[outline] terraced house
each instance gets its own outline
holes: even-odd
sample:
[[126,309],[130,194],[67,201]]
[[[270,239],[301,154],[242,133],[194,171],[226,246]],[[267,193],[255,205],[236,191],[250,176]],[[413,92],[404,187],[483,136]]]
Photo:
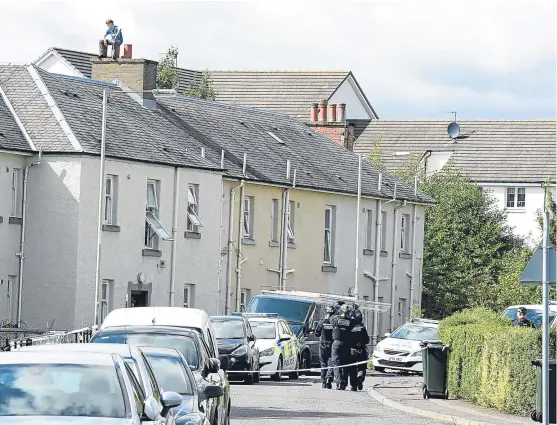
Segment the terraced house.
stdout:
[[[420,302],[424,206],[434,201],[388,174],[381,175],[364,160],[362,168],[362,200],[357,211],[358,156],[297,120],[276,112],[179,96],[171,98],[155,97],[148,91],[155,88],[156,63],[142,59],[92,62],[92,79],[51,74],[35,66],[5,66],[0,69],[0,85],[12,136],[2,145],[12,158],[17,149],[32,154],[7,167],[11,169],[38,162],[30,171],[27,183],[25,253],[23,258],[21,319],[29,326],[41,326],[54,320],[59,329],[91,324],[95,313],[95,284],[102,103],[103,92],[107,92],[106,163],[102,209],[100,311],[101,318],[112,308],[142,305],[167,305],[202,308],[211,313],[234,311],[264,287],[282,287],[341,294],[353,293],[355,285],[355,261],[359,257],[358,292],[366,299],[391,303],[393,308],[378,320],[377,333],[391,329],[408,316],[413,302]],[[7,251],[1,251],[0,276],[21,276],[12,261],[18,248],[21,224],[0,223],[0,230],[14,226]],[[356,252],[356,220],[361,224]],[[61,301],[67,307],[62,311],[54,309]],[[131,90],[143,93],[122,93]]]

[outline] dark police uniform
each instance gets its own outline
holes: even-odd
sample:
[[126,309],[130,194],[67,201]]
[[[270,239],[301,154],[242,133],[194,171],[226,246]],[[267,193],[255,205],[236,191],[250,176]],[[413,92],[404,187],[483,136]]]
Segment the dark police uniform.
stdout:
[[[331,355],[333,339],[333,326],[330,322],[330,318],[328,317],[319,321],[315,331],[315,336],[320,337],[320,346],[319,357],[321,368],[325,368],[331,365]],[[321,369],[321,380],[322,384],[330,384],[333,379],[333,369]]]
[[337,389],[345,389],[348,383],[347,371],[345,367],[339,367],[337,366],[348,364],[350,360],[350,353],[351,331],[355,324],[349,317],[341,316],[334,316],[329,320],[333,327],[332,363],[336,367],[334,373]]
[[533,328],[535,327],[532,322],[524,317],[523,317],[513,320],[511,323],[512,326],[521,327],[529,327]]
[[[350,345],[351,351],[351,358],[350,363],[354,363],[368,360],[368,355],[366,345],[369,344],[369,337],[367,330],[363,324],[357,323],[353,328],[350,335],[352,336]],[[363,389],[363,384],[365,377],[367,366],[367,362],[359,365],[349,367],[349,376],[351,388],[354,392],[358,389]]]

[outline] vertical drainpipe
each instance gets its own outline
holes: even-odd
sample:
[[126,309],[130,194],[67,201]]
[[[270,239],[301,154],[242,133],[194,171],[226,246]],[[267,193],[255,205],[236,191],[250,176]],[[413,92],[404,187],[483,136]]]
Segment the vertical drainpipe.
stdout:
[[238,232],[237,236],[238,244],[237,250],[236,265],[236,271],[237,277],[236,281],[235,298],[235,310],[240,311],[241,282],[241,271],[243,259],[242,258],[242,248],[241,250],[243,235],[243,223],[245,211],[245,185],[243,181],[240,187],[240,195],[239,199],[240,205],[240,210],[238,222]]
[[398,226],[399,222],[398,217],[398,210],[406,206],[407,202],[405,199],[402,203],[394,208],[394,219],[393,238],[392,257],[391,280],[391,299],[390,320],[390,324],[389,331],[391,332],[394,330],[395,314],[396,281],[396,270],[397,260],[399,248],[398,239]]
[[174,188],[173,211],[172,233],[171,258],[170,290],[169,302],[169,306],[172,307],[174,306],[175,294],[175,278],[176,272],[177,250],[177,243],[178,235],[177,231],[178,225],[179,196],[179,168],[175,166],[174,171]]
[[238,185],[234,186],[230,189],[229,210],[228,236],[227,251],[227,265],[225,289],[226,293],[225,304],[225,314],[228,315],[231,313],[230,308],[230,290],[232,278],[232,260],[233,236],[235,197],[235,192],[238,187],[243,187],[245,181],[241,180],[241,181]]
[[[379,278],[380,270],[380,255],[381,245],[382,223],[382,200],[376,200],[376,219],[375,246],[374,273],[375,279],[373,280],[374,290],[374,301],[376,304],[379,300],[379,286],[380,282]],[[372,339],[373,347],[377,346],[378,336],[378,326],[379,312],[376,308],[373,313],[373,322]],[[381,186],[382,174],[379,174],[378,191],[381,194]]]
[[[220,206],[219,233],[218,246],[221,251],[219,254],[217,268],[217,305],[216,314],[220,315],[221,297],[222,290],[221,287],[222,263],[222,235],[223,231],[224,199],[224,181],[221,174],[221,193]],[[224,170],[224,150],[221,150],[221,157],[220,166],[221,170]]]
[[17,295],[18,306],[17,311],[17,327],[20,327],[22,314],[22,301],[23,279],[23,274],[25,255],[26,233],[26,222],[27,200],[28,178],[30,168],[40,164],[41,157],[41,153],[39,153],[39,160],[26,166],[24,171],[23,182],[22,209],[22,219],[20,239],[20,251],[16,254],[19,258],[18,294]]
[[289,216],[288,209],[290,201],[290,188],[285,188],[283,192],[282,203],[283,203],[282,210],[282,222],[281,243],[279,277],[279,290],[286,290],[287,262],[288,236],[288,222]]
[[[410,280],[410,300],[409,304],[410,308],[409,315],[411,314],[413,308],[414,302],[415,287],[416,277],[415,263],[416,257],[416,238],[417,216],[417,206],[418,205],[414,204],[412,214],[412,242],[411,251],[412,249]],[[417,190],[418,180],[415,176],[414,187],[414,196],[417,197]]]

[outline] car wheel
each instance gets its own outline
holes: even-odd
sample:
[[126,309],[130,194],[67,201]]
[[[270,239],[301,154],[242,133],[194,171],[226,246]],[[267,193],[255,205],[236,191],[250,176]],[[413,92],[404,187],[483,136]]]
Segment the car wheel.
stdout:
[[260,381],[260,376],[261,378],[260,371],[260,367],[258,363],[256,368],[254,364],[253,370],[257,370],[257,372],[254,372],[254,383],[259,383]]
[[310,358],[309,351],[305,350],[302,354],[301,365],[301,369],[303,369],[307,371],[301,372],[300,371],[299,375],[309,375],[309,371],[306,370],[310,368]]
[[[293,372],[288,375],[290,379],[299,379],[300,373],[296,371],[297,372]],[[299,368],[299,361],[297,358],[295,368],[297,371]]]
[[282,376],[282,373],[281,373],[283,366],[283,362],[282,357],[279,357],[279,359],[277,365],[277,372],[273,375],[271,377],[272,380],[276,381],[280,381]]

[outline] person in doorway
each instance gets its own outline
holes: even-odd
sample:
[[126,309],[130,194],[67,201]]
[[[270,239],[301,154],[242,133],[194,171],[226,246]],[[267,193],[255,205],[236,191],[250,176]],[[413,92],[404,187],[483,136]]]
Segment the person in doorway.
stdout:
[[332,389],[333,373],[333,369],[329,367],[331,364],[331,356],[333,340],[333,327],[330,321],[331,317],[335,314],[335,308],[330,305],[327,309],[325,318],[319,321],[314,332],[315,336],[320,337],[319,356],[321,371],[321,380],[323,388]]
[[107,51],[108,45],[113,45],[112,59],[116,59],[117,56],[116,52],[121,44],[123,43],[123,37],[121,28],[115,25],[113,19],[109,19],[106,21],[107,29],[105,35],[103,39],[99,41],[99,59],[107,57]]
[[517,318],[511,322],[511,325],[517,327],[527,327],[534,328],[535,326],[530,320],[526,318],[527,310],[525,307],[519,307],[517,310]]
[[337,390],[345,390],[348,384],[347,368],[343,366],[347,365],[350,360],[350,351],[351,333],[354,323],[350,318],[350,308],[348,304],[343,304],[340,308],[340,314],[332,317],[330,321],[333,327],[333,340],[331,357],[332,355],[332,363],[335,367],[334,373]]

